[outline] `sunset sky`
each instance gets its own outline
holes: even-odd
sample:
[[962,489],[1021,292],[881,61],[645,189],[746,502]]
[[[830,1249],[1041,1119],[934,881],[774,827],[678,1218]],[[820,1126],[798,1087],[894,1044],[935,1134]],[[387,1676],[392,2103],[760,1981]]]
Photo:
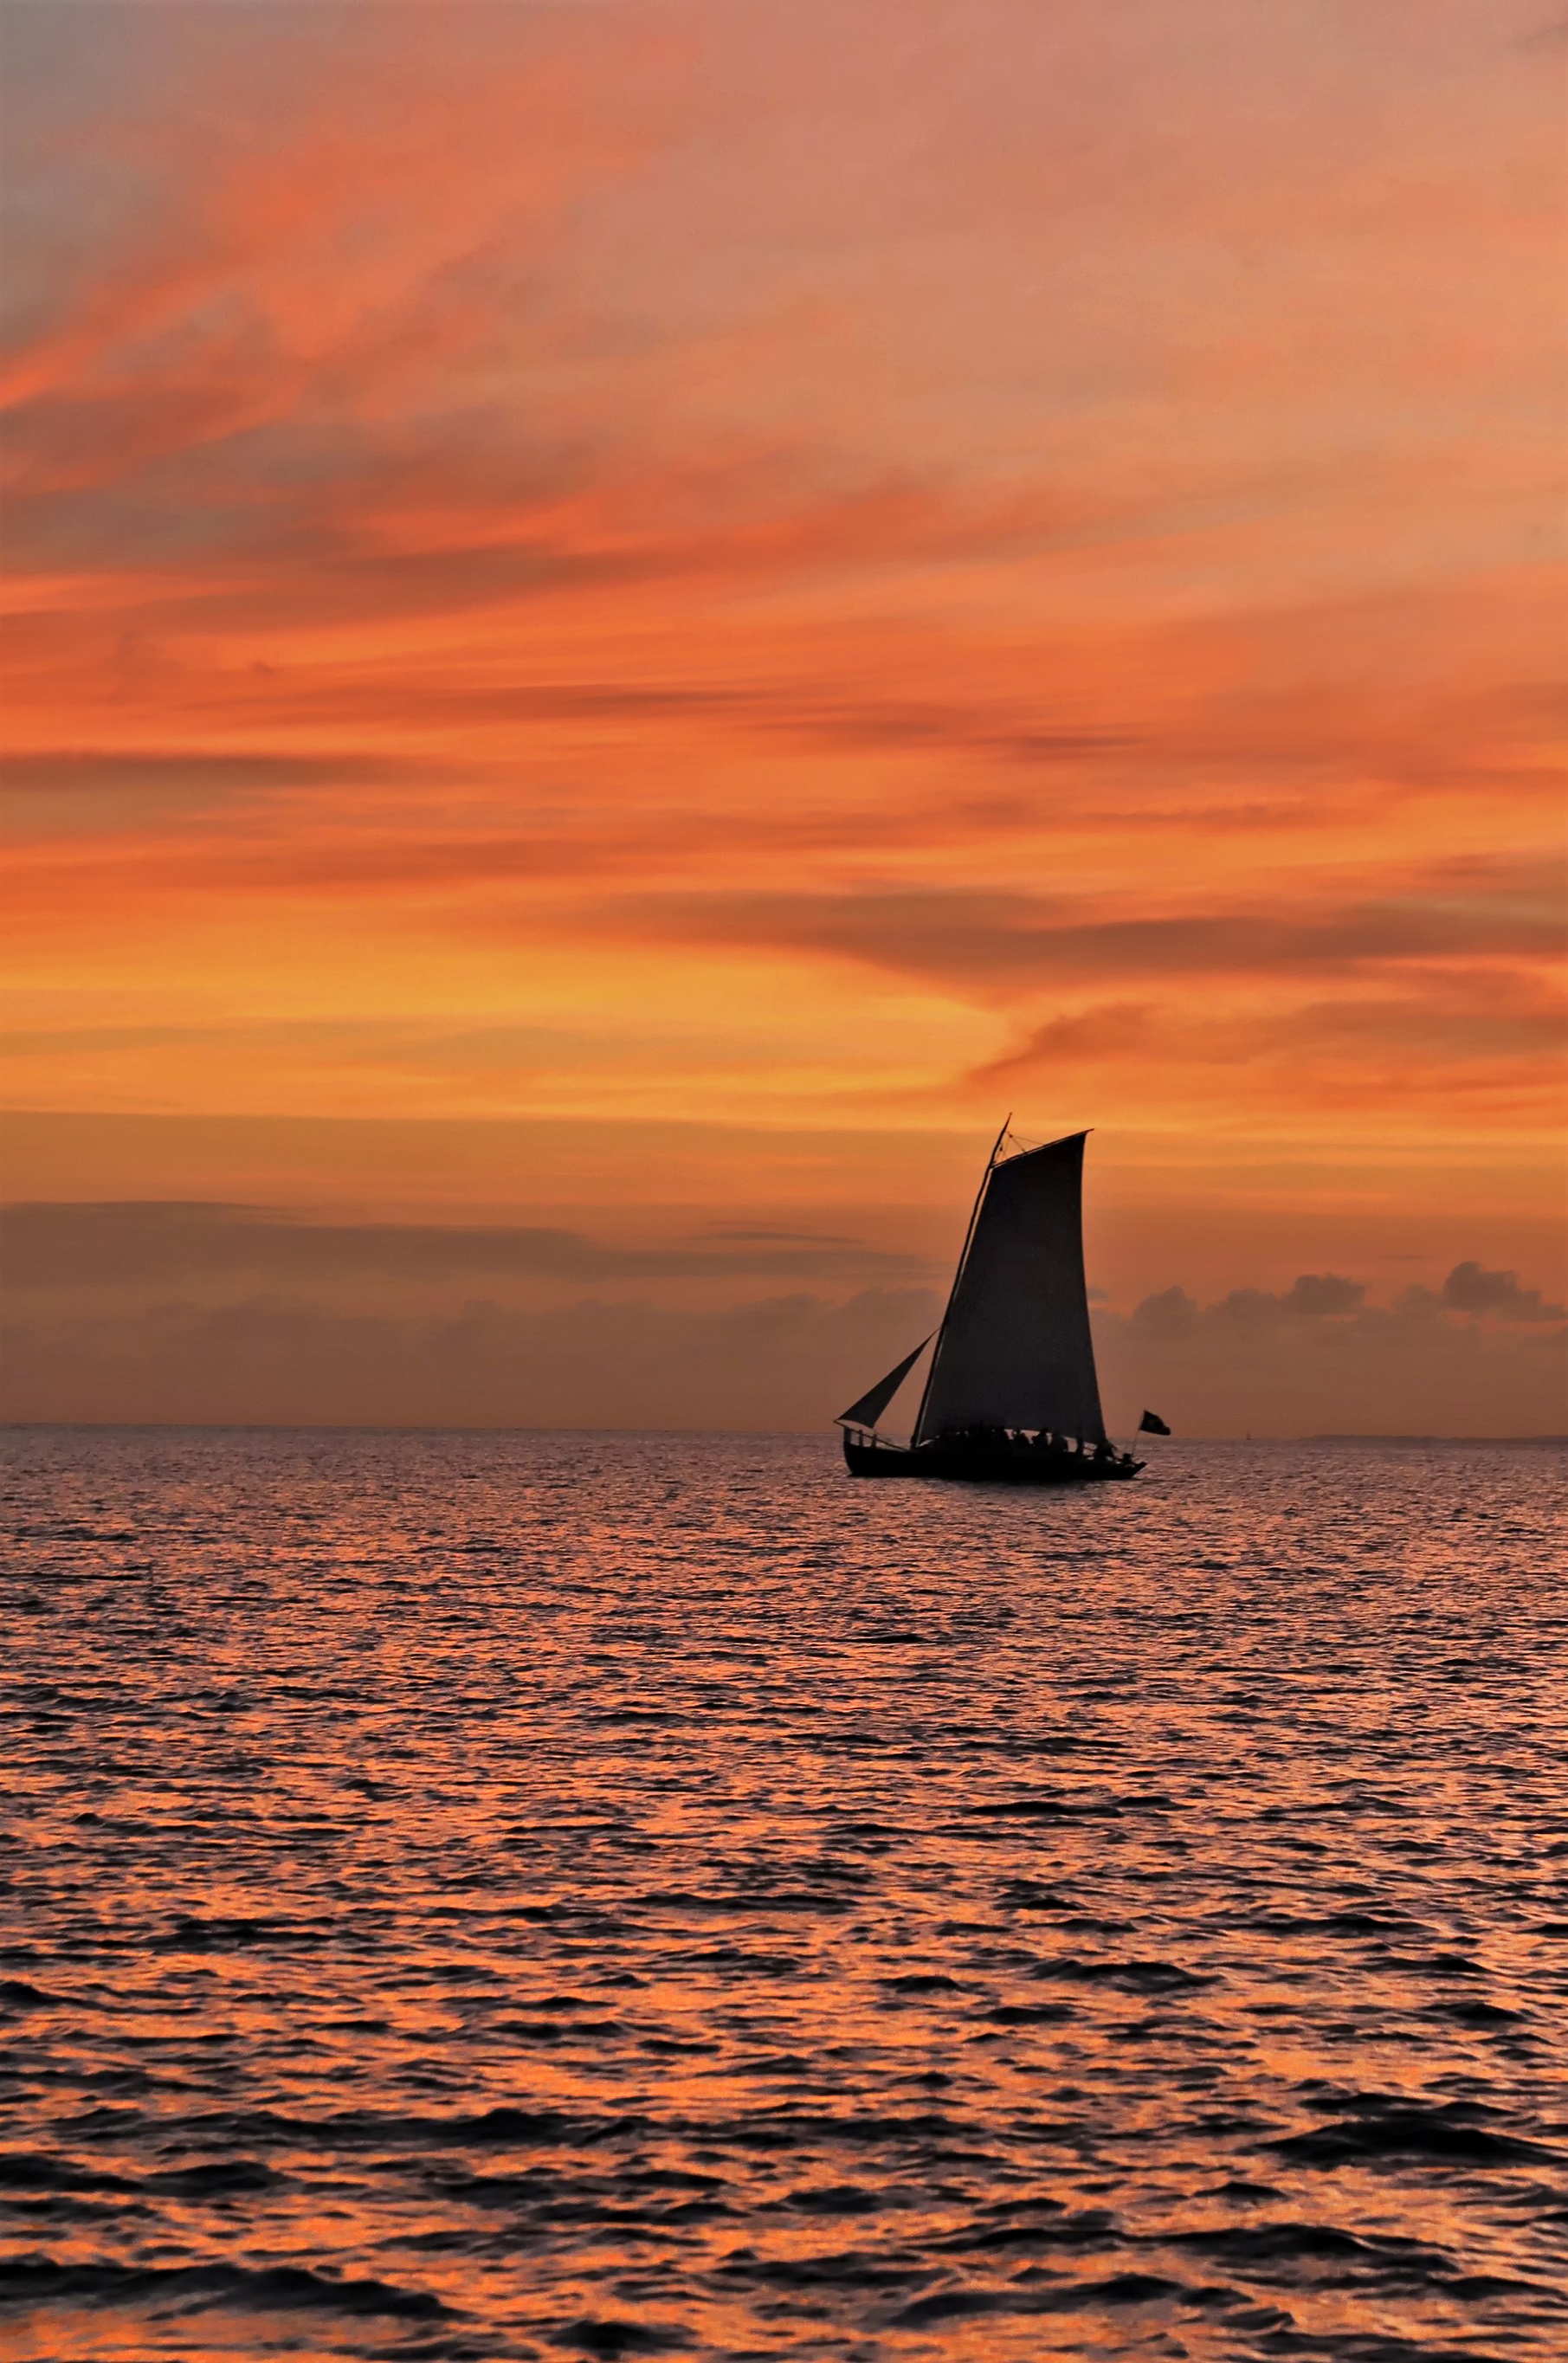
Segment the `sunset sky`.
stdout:
[[1090,1250],[1112,1427],[1135,1420],[1146,1388],[1185,1432],[1562,1427],[1562,776],[1551,711],[1562,668],[1562,32],[1549,0],[391,0],[4,1],[8,1119],[13,1415],[822,1424],[931,1324],[983,1157],[1007,1111],[1031,1140],[1090,1126]]

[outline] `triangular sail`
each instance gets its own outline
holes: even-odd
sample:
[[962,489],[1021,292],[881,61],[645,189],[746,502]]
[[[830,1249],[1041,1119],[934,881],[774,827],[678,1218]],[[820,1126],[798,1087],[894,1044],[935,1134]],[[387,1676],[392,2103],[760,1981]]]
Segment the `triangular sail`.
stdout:
[[995,1163],[989,1169],[938,1341],[916,1432],[917,1444],[952,1430],[976,1427],[1050,1429],[1095,1441],[1105,1437],[1089,1323],[1082,1237],[1082,1172],[1085,1135],[1080,1133]]
[[845,1412],[838,1416],[837,1424],[872,1429],[930,1340],[929,1336]]

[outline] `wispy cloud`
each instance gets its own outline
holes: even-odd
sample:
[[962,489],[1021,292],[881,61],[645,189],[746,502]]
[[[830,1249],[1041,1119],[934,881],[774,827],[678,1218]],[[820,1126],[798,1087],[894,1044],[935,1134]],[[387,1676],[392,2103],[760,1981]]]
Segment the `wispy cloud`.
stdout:
[[716,1232],[673,1245],[636,1247],[605,1245],[578,1232],[560,1228],[327,1222],[266,1209],[202,1203],[17,1204],[0,1209],[0,1268],[6,1286],[18,1290],[164,1288],[204,1280],[264,1280],[291,1286],[380,1281],[403,1283],[506,1278],[583,1282],[642,1281],[731,1281],[764,1276],[798,1281],[849,1276],[888,1282],[925,1276],[919,1259],[860,1240],[772,1231]]

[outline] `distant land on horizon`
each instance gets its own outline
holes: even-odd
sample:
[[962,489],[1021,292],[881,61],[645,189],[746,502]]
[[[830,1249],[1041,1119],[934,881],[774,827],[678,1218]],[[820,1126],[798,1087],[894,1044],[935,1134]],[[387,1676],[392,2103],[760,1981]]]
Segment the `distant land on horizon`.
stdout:
[[1339,1434],[1318,1434],[1294,1439],[1246,1439],[1251,1440],[1288,1440],[1330,1444],[1489,1444],[1550,1447],[1568,1446],[1568,1435],[1550,1433],[1487,1436],[1478,1435],[1401,1434],[1367,1431]]

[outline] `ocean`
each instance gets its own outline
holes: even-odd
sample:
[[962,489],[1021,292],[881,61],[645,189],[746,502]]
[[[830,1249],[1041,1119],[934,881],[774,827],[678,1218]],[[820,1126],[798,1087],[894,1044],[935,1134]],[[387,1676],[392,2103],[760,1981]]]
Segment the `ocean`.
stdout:
[[222,2357],[842,2358],[1323,2358],[1398,2363],[1568,2355],[1568,1758],[1563,1453],[1529,1446],[1155,1443],[1136,1483],[1059,1494],[849,1481],[828,1437],[21,1429],[5,1437],[5,1903],[0,1907],[0,2354],[66,2363]]

